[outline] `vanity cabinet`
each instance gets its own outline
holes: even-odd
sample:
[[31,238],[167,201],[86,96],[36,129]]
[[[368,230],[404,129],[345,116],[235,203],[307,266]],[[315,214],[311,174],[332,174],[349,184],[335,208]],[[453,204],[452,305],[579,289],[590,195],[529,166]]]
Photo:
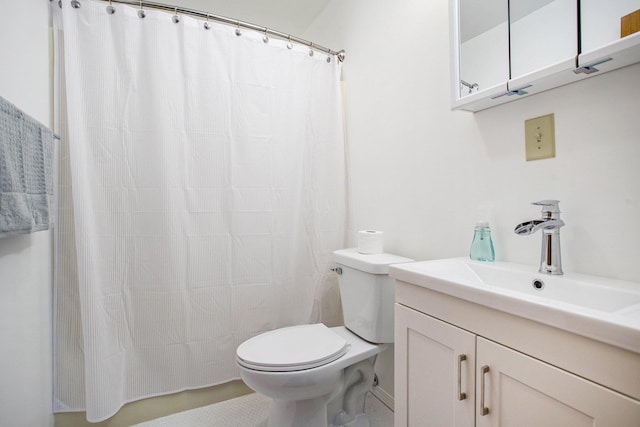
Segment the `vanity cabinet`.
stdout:
[[476,338],[473,334],[396,303],[395,342],[395,426],[436,426],[469,427],[474,426],[475,412],[475,352]]
[[504,426],[533,427],[610,426],[629,427],[638,426],[640,422],[640,402],[586,380],[575,375],[486,339],[477,337],[477,370],[476,393],[480,396],[476,423],[477,427]]
[[640,0],[538,0],[489,0],[481,2],[470,0],[450,0],[451,30],[452,109],[478,111],[605,72],[640,62],[640,32],[628,35],[621,34],[621,18],[627,14],[640,9]]
[[399,281],[397,285],[395,356],[395,426],[508,427],[551,427],[596,426],[635,427],[640,426],[640,391],[637,384],[640,379],[640,355],[567,335],[562,331],[417,286]]

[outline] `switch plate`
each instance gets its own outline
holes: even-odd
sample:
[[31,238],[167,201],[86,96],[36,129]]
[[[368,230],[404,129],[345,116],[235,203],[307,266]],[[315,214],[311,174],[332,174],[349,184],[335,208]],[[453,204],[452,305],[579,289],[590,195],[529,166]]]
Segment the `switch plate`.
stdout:
[[554,114],[547,115],[530,119],[525,121],[525,135],[526,157],[526,161],[537,160],[555,157],[555,139]]

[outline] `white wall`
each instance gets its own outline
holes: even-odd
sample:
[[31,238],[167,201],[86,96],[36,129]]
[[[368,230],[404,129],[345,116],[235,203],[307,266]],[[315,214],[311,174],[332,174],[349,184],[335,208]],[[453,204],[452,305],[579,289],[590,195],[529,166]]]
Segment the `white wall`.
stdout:
[[[559,198],[566,226],[561,230],[564,270],[640,281],[640,121],[638,117],[640,106],[639,64],[474,114],[450,111],[449,24],[448,1],[395,0],[332,0],[305,35],[309,40],[347,52],[343,70],[347,94],[347,112],[353,216],[352,245],[356,230],[369,228],[385,230],[385,250],[420,260],[468,255],[477,207],[482,204],[493,205],[493,225],[497,259],[536,265],[540,256],[540,235],[516,236],[512,230],[517,223],[540,216],[539,209],[529,203],[543,199]],[[555,112],[557,158],[531,162],[525,162],[524,119]]]
[[[44,231],[33,234],[0,239],[0,425],[16,427],[54,426],[51,405],[52,373],[51,324],[52,290],[52,231]],[[1,0],[2,22],[0,26],[0,95],[18,106],[33,117],[48,125],[51,121],[50,104],[48,2],[43,0]]]

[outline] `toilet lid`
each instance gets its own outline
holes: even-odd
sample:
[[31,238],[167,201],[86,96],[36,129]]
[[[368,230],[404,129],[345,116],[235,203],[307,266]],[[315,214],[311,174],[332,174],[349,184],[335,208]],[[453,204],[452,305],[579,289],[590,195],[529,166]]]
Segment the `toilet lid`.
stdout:
[[278,372],[302,370],[321,366],[337,359],[344,355],[347,349],[347,340],[332,331],[323,324],[312,324],[283,328],[261,334],[250,339],[241,344],[237,350],[237,360],[239,364],[248,368],[257,370]]

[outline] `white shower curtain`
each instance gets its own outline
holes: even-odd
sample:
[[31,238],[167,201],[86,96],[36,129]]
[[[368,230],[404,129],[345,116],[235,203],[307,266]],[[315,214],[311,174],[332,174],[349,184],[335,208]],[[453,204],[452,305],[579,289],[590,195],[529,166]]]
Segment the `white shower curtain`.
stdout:
[[203,22],[183,15],[176,24],[169,13],[147,10],[145,19],[139,18],[135,7],[114,4],[116,14],[107,14],[104,2],[82,0],[78,10],[65,0],[61,9],[52,1],[56,35],[58,132],[63,135],[59,184],[60,207],[56,247],[56,358],[55,405],[57,411],[85,409],[90,422],[110,418],[127,401],[225,382],[239,377],[234,361],[236,347],[250,336],[273,328],[309,322],[315,291],[327,276],[332,252],[346,243],[346,204],[344,143],[338,61],[298,45],[288,50],[286,41],[263,41],[263,35],[246,30],[238,37],[233,27],[212,23],[212,29],[203,29]]

